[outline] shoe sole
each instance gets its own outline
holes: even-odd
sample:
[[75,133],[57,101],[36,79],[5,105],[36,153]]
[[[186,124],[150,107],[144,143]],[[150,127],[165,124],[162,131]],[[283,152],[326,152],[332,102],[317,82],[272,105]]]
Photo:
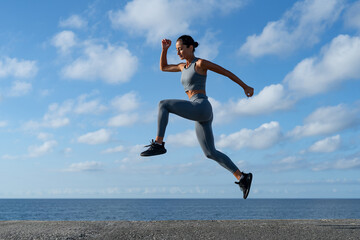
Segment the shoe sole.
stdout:
[[166,153],[166,151],[164,152],[154,154],[142,153],[139,155],[143,157],[148,157],[152,156],[161,155]]
[[252,177],[252,173],[249,173],[249,175],[250,181],[248,182],[250,182],[248,187],[246,191],[247,192],[244,192],[243,198],[246,199],[247,199],[248,195],[249,194],[252,181],[253,175]]

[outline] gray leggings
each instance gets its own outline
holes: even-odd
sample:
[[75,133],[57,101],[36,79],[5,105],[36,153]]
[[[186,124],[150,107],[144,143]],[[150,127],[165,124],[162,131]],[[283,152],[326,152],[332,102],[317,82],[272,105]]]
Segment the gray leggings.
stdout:
[[238,169],[228,156],[215,149],[214,140],[212,129],[212,122],[213,118],[212,107],[206,95],[202,94],[197,94],[191,97],[190,101],[182,100],[177,100],[173,99],[160,101],[159,105],[158,124],[158,129],[157,136],[164,137],[167,124],[168,124],[169,113],[172,113],[187,119],[195,121],[195,128],[197,137],[201,147],[204,153],[207,157],[216,161],[222,166],[234,174]]

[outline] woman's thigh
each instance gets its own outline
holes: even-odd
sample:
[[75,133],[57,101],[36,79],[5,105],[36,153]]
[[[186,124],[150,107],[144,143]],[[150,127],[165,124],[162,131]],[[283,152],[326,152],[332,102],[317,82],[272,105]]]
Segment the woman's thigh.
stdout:
[[202,101],[193,101],[195,102],[190,101],[173,99],[170,99],[166,100],[162,100],[160,103],[160,109],[163,108],[167,109],[169,112],[177,115],[184,118],[195,121],[205,121],[209,119],[212,115],[212,114],[211,104],[210,107]]

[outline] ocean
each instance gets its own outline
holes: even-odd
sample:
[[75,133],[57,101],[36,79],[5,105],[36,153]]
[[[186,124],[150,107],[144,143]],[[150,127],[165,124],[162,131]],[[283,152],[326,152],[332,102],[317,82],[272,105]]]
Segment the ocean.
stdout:
[[120,220],[135,221],[188,220],[231,220],[254,219],[360,219],[360,199],[249,199],[245,200],[241,199],[0,199],[0,220],[30,220],[53,221],[116,221]]

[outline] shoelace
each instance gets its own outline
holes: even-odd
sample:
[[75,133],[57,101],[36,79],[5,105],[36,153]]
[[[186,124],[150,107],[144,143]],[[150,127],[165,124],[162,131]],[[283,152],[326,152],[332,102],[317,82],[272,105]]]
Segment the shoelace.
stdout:
[[[241,188],[245,188],[246,187],[246,183],[241,182],[241,178],[238,182],[235,182],[236,185],[237,183],[240,187]],[[247,178],[247,176],[245,177],[244,175],[244,178]],[[246,182],[246,179],[243,180]]]
[[239,185],[241,187],[245,187],[245,184],[244,184],[239,181],[240,182],[234,182],[234,183]]
[[151,150],[155,145],[156,144],[154,140],[152,140],[149,145],[144,146],[146,147],[150,147]]

